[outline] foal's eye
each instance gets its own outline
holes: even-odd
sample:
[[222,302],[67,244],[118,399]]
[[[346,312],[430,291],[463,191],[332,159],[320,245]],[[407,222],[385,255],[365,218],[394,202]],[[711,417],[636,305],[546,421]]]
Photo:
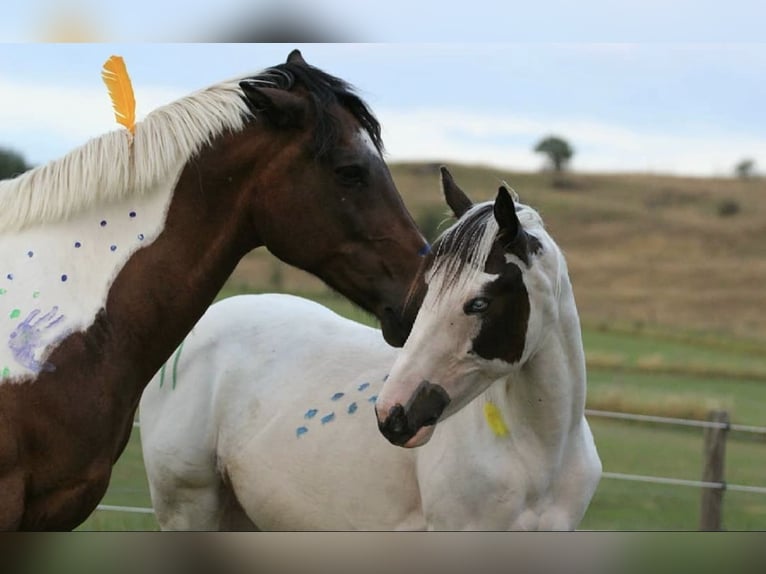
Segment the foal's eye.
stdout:
[[335,172],[339,179],[341,184],[351,186],[365,184],[366,172],[362,166],[356,165],[349,165],[336,168]]
[[481,297],[477,297],[466,302],[464,306],[464,312],[469,315],[474,314],[479,314],[485,312],[489,306],[490,302],[489,298]]

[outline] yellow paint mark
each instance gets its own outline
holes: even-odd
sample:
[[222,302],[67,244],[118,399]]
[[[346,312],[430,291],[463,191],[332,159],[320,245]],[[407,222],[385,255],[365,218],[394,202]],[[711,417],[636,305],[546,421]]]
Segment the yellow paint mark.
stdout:
[[508,435],[508,430],[503,420],[502,415],[496,405],[490,401],[484,404],[484,415],[491,430],[499,437],[503,437]]

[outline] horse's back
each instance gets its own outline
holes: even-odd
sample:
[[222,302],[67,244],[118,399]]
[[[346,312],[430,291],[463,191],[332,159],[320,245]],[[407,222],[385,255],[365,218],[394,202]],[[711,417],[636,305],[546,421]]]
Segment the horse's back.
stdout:
[[[343,318],[319,304],[293,296],[268,294],[232,297],[211,306],[161,372],[157,374],[143,395],[140,412],[144,455],[155,507],[165,505],[171,508],[185,496],[195,496],[195,504],[181,500],[188,513],[220,513],[223,501],[216,498],[224,484],[229,484],[260,528],[314,528],[336,524],[330,516],[319,517],[311,509],[328,508],[321,497],[335,496],[330,484],[338,475],[325,461],[329,453],[339,461],[363,460],[371,444],[378,444],[395,457],[384,478],[387,482],[400,475],[409,458],[385,443],[374,423],[374,400],[397,350],[386,346],[379,331]],[[161,524],[178,527],[219,528],[219,523],[201,520],[176,522],[171,510],[164,518],[157,507]],[[300,516],[291,516],[290,508],[301,508]],[[351,527],[340,521],[338,528]]]

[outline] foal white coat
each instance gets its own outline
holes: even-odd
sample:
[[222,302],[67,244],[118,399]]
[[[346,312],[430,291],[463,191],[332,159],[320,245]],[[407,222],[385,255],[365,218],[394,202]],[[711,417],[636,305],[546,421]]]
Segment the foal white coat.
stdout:
[[[523,356],[514,366],[497,359],[472,366],[462,375],[471,385],[453,400],[437,424],[428,427],[425,446],[409,449],[393,446],[381,435],[375,422],[374,404],[379,395],[395,396],[397,391],[383,386],[388,375],[418,368],[429,362],[424,330],[428,328],[437,345],[449,346],[448,327],[421,308],[410,339],[402,350],[385,345],[378,331],[348,320],[315,303],[288,295],[248,295],[223,300],[209,309],[168,364],[147,387],[140,405],[141,438],[154,508],[162,529],[227,529],[251,527],[267,530],[369,530],[424,529],[442,530],[573,529],[580,523],[600,478],[601,465],[584,412],[586,380],[582,344],[572,290],[561,254],[541,228],[537,232],[549,254],[560,259],[545,266],[558,274],[549,281],[557,298],[542,310],[534,298],[538,285],[526,285],[533,302]],[[458,343],[452,354],[463,354]],[[427,294],[424,307],[432,304]]]

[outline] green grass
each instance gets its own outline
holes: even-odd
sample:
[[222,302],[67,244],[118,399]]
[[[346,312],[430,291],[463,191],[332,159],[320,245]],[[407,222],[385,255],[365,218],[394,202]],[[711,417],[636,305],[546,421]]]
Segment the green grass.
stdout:
[[[591,418],[590,422],[605,472],[615,472],[696,480],[700,480],[702,472],[702,431],[698,429],[679,429],[675,427],[634,424]],[[698,528],[701,489],[684,486],[652,484],[603,478],[579,528],[601,530],[694,530]],[[727,442],[725,476],[728,483],[766,486],[766,444],[730,437]],[[766,495],[728,491],[724,494],[723,527],[730,530],[762,530],[766,528]]]
[[[703,418],[708,407],[722,406],[729,410],[732,422],[766,426],[766,380],[747,379],[741,374],[766,368],[766,359],[754,353],[752,348],[733,339],[699,340],[688,334],[631,332],[627,330],[612,331],[586,326],[583,338],[589,361],[614,366],[605,368],[589,367],[589,407],[596,408],[617,404],[625,411]],[[591,417],[590,421],[605,471],[699,480],[702,476],[702,430],[608,420]],[[604,478],[601,483],[581,525],[582,529],[607,530],[696,530],[699,518],[700,490],[692,487],[637,483]],[[139,431],[135,429],[125,452],[115,467],[110,487],[102,503],[146,507],[151,505],[141,457]],[[766,486],[766,441],[734,433],[727,442],[725,477],[729,483]],[[724,494],[724,527],[733,530],[766,530],[766,495],[729,492]],[[154,516],[97,510],[79,529],[84,530],[157,530]],[[363,323],[374,325],[376,320],[335,293],[310,293],[312,298],[342,314]],[[246,292],[244,288],[228,285],[220,297]],[[692,374],[677,372],[663,373],[661,367],[670,365],[681,371],[687,366]],[[713,376],[716,372],[732,376]]]

